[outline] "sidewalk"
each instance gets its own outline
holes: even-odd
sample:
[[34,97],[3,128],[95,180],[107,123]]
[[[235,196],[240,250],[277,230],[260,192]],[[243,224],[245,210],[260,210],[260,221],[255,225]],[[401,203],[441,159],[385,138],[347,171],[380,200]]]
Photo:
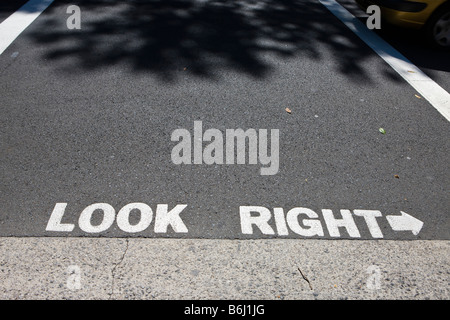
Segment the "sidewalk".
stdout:
[[176,239],[109,239],[75,238],[0,238],[0,299],[7,299],[256,299],[434,299],[450,299],[448,282],[450,269],[449,241],[398,241],[298,240],[208,240]]

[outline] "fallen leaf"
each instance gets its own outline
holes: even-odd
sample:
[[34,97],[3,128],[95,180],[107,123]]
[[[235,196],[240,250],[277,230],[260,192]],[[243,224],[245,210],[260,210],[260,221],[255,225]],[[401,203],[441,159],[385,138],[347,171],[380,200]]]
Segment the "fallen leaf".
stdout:
[[383,128],[379,128],[379,132],[383,134],[387,133],[386,132]]
[[287,108],[284,110],[290,114],[291,112],[292,111],[288,108]]
[[395,178],[399,179],[399,175],[395,174],[397,175],[394,175]]
[[419,95],[415,94],[415,98],[416,96],[418,99],[422,99],[421,98]]

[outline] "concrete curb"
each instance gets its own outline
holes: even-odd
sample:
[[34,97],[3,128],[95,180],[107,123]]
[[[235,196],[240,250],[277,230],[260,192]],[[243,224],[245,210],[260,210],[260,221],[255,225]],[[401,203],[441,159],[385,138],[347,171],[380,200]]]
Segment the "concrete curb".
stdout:
[[386,241],[318,240],[218,240],[184,239],[26,238],[0,238],[0,299],[203,299],[253,299],[257,300],[298,299],[450,299],[448,282],[450,271],[449,241]]

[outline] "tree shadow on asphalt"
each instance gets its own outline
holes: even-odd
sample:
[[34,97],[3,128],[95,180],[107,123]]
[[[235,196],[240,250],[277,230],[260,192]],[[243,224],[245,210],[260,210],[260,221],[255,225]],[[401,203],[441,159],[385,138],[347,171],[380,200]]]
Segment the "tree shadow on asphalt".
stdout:
[[[338,71],[356,82],[364,81],[370,83],[370,77],[363,68],[364,62],[371,52],[352,32],[347,29],[318,2],[303,0],[254,0],[232,1],[208,0],[183,0],[81,1],[56,1],[46,12],[45,27],[38,28],[30,34],[37,43],[45,46],[45,58],[51,61],[71,61],[70,70],[92,70],[122,63],[128,64],[135,72],[151,72],[164,81],[175,81],[182,70],[187,70],[199,77],[214,78],[218,70],[225,68],[241,72],[256,78],[263,78],[274,67],[263,55],[273,54],[280,59],[291,57],[319,60],[333,59],[332,72]],[[68,30],[65,23],[69,16],[65,10],[71,3],[81,7],[82,30]]]

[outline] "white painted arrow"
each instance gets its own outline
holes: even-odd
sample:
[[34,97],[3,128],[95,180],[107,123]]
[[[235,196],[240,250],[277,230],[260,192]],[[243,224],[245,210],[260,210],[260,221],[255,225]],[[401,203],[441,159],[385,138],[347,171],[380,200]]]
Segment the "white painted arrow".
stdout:
[[418,235],[423,225],[423,222],[412,216],[402,211],[399,212],[401,212],[401,216],[393,216],[395,215],[386,216],[386,218],[391,227],[394,231],[412,231],[413,235]]

